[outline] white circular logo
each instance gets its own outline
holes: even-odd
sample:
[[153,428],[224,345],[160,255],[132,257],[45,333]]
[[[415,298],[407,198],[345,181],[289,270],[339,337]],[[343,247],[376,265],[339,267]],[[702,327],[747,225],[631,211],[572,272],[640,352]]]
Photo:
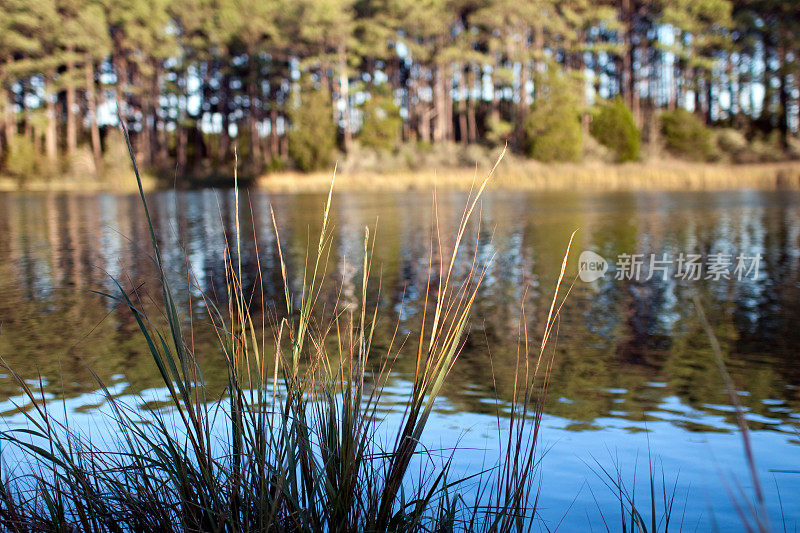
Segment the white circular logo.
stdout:
[[608,263],[603,257],[592,251],[586,250],[581,253],[579,257],[578,272],[580,279],[585,282],[591,282],[602,278],[608,270]]

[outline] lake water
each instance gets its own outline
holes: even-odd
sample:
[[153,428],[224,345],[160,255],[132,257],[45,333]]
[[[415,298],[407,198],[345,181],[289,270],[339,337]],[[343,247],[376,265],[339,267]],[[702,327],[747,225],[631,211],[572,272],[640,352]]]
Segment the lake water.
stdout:
[[[724,352],[725,363],[750,428],[756,463],[773,529],[793,531],[800,525],[800,357],[800,194],[793,192],[656,193],[525,193],[489,192],[481,203],[480,223],[471,224],[455,271],[464,274],[474,260],[489,264],[471,321],[467,344],[451,375],[424,439],[446,448],[460,442],[455,467],[464,472],[476,471],[497,446],[497,431],[511,399],[522,303],[533,342],[540,338],[567,243],[576,228],[565,284],[574,286],[562,310],[543,431],[541,517],[551,529],[560,522],[563,531],[603,529],[601,511],[610,524],[618,523],[616,498],[595,472],[617,466],[627,485],[636,485],[637,501],[648,506],[648,457],[676,493],[673,521],[688,530],[742,530],[744,526],[730,495],[752,497],[753,491],[735,413],[691,298],[698,296]],[[113,291],[115,277],[128,289],[136,288],[145,308],[158,296],[158,278],[150,257],[149,239],[137,196],[0,194],[0,355],[25,378],[43,381],[48,398],[58,399],[75,421],[99,426],[102,401],[90,367],[122,398],[157,389],[160,379],[132,318],[94,291]],[[332,213],[334,233],[323,301],[343,305],[357,300],[365,226],[375,231],[371,300],[380,307],[376,349],[385,348],[399,321],[400,335],[415,331],[422,313],[432,237],[438,220],[441,239],[450,243],[467,199],[464,193],[439,192],[435,214],[431,193],[376,194],[336,193]],[[234,195],[230,190],[151,194],[149,201],[165,260],[182,309],[192,311],[200,354],[211,386],[224,387],[222,362],[203,333],[204,293],[217,300],[225,291],[225,236],[235,232]],[[269,208],[274,208],[289,276],[298,288],[309,243],[317,244],[324,195],[274,195],[253,190],[242,194],[240,205],[243,274],[247,291],[255,285],[259,267],[268,304],[282,302],[279,261]],[[387,426],[396,420],[413,371],[413,358],[400,356],[384,399]],[[4,374],[0,380],[0,423],[13,427],[23,422],[13,403],[22,401],[18,387]],[[576,279],[579,253],[589,249],[608,262],[609,272],[591,283]],[[696,277],[687,266],[693,254],[702,269]],[[650,270],[651,253],[660,263]]]

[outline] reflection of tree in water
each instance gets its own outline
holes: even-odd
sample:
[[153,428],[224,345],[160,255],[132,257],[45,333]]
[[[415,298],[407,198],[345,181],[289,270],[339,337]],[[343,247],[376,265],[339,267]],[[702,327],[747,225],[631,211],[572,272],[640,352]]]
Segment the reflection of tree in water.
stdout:
[[[493,413],[488,397],[512,398],[523,293],[531,348],[535,354],[569,233],[580,226],[572,257],[589,248],[611,260],[621,253],[708,253],[728,246],[737,252],[764,255],[759,279],[710,281],[614,280],[611,274],[593,284],[576,284],[562,311],[548,412],[585,423],[611,415],[638,421],[645,414],[665,416],[686,427],[702,429],[703,414],[731,415],[716,408],[728,403],[704,334],[695,319],[688,296],[699,291],[727,355],[726,363],[736,385],[748,394],[741,401],[756,416],[754,427],[774,427],[800,411],[800,365],[794,356],[798,340],[798,216],[795,198],[767,193],[740,206],[736,198],[621,193],[597,196],[494,193],[482,205],[482,227],[471,226],[453,272],[462,277],[474,263],[491,259],[461,357],[444,389],[448,400],[457,409]],[[114,289],[105,272],[118,276],[127,288],[139,287],[141,303],[153,314],[149,296],[159,284],[145,245],[146,235],[135,196],[57,197],[0,197],[0,320],[0,354],[28,378],[41,371],[51,391],[63,390],[68,396],[96,388],[83,360],[105,380],[125,373],[133,391],[155,384],[152,364],[130,315],[111,310],[109,301],[87,291]],[[332,214],[335,232],[325,276],[330,283],[319,299],[331,312],[341,291],[351,308],[360,289],[364,228],[377,222],[368,302],[380,306],[374,349],[379,357],[387,348],[400,318],[396,349],[408,333],[420,328],[426,291],[431,304],[464,203],[463,193],[439,194],[439,232],[443,240],[443,258],[439,258],[430,194],[412,193],[405,195],[337,195]],[[181,308],[194,310],[195,349],[213,382],[220,359],[201,297],[203,291],[224,305],[226,235],[231,243],[237,222],[232,191],[154,194],[151,205],[167,269]],[[258,293],[251,309],[268,324],[284,313],[278,250],[269,209],[274,208],[288,273],[295,291],[300,287],[308,246],[316,247],[323,196],[275,196],[243,191],[240,197],[241,260],[245,291]],[[408,338],[395,367],[399,378],[412,371],[417,338]],[[697,417],[674,418],[665,406],[673,397],[697,412]],[[15,393],[5,380],[3,398]],[[195,286],[187,291],[187,275]]]

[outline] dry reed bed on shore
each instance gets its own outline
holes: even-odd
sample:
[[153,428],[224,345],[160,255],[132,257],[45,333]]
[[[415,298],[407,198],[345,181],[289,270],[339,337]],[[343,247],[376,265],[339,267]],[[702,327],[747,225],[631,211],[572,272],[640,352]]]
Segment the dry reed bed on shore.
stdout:
[[[670,191],[684,190],[703,191],[746,189],[763,190],[800,190],[800,162],[767,163],[744,165],[713,163],[704,164],[673,160],[615,165],[604,163],[566,163],[546,164],[530,161],[511,162],[500,169],[488,188],[498,190],[549,191],[581,190],[588,191],[627,191],[631,190]],[[407,170],[377,174],[365,172],[339,172],[337,180],[337,191],[383,191],[430,190],[435,186],[441,189],[469,191],[476,175],[475,168],[458,168],[426,169],[415,171]],[[110,179],[44,179],[28,180],[22,184],[16,179],[0,176],[0,192],[69,192],[84,193],[105,192],[128,193],[137,191],[135,184],[116,176]],[[254,181],[257,187],[271,192],[292,193],[326,193],[330,183],[330,172],[305,173],[286,171],[261,176]],[[161,182],[152,176],[143,176],[143,186],[146,192],[171,187],[175,181]],[[482,175],[486,169],[480,168],[477,175]]]
[[[589,190],[604,191],[633,190],[714,190],[757,189],[761,190],[800,189],[800,162],[745,165],[706,164],[672,161],[650,163],[635,163],[619,165],[599,164],[560,164],[522,163],[499,169],[489,188],[495,189],[537,191]],[[452,169],[409,171],[382,174],[342,173],[337,178],[337,190],[396,191],[437,188],[445,189],[470,190],[476,174],[473,169]],[[259,177],[256,182],[258,187],[272,192],[317,193],[327,191],[331,175],[322,172],[307,174],[285,172]],[[479,169],[477,175],[481,175],[484,169]]]

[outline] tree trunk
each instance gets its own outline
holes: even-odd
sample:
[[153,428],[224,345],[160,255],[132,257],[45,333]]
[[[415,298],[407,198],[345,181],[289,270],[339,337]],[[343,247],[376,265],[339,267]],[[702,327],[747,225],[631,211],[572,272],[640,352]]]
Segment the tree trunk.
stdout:
[[[181,175],[185,172],[188,160],[187,155],[187,130],[180,122],[176,128],[176,164],[178,168],[178,174]],[[179,116],[181,113],[179,110]]]
[[465,134],[468,143],[472,143],[476,141],[477,137],[475,109],[473,97],[474,79],[474,74],[471,66],[469,64],[464,68],[464,73],[466,89],[465,105],[466,119],[466,130]]
[[521,67],[520,88],[520,104],[521,116],[524,116],[528,111],[532,103],[530,94],[527,89],[527,86],[531,79],[531,72],[530,61],[526,59],[522,61]]
[[121,46],[117,32],[114,37],[116,51],[112,57],[112,62],[116,77],[115,91],[118,108],[117,111],[123,120],[127,120],[128,106],[127,96],[128,74],[127,62],[120,52]]
[[158,131],[158,115],[157,111],[158,107],[159,83],[160,75],[158,65],[154,63],[153,68],[153,74],[151,78],[151,93],[148,98],[149,130],[149,158],[152,165],[159,163],[160,141]]
[[790,125],[789,106],[790,90],[790,86],[787,79],[788,75],[786,61],[786,49],[784,45],[781,45],[778,50],[779,62],[778,68],[779,82],[779,105],[778,128],[780,135],[780,139],[781,147],[785,150],[789,148],[788,140]]
[[524,60],[521,63],[519,86],[519,92],[516,112],[514,114],[514,130],[513,141],[514,147],[523,147],[525,135],[524,124],[525,120],[531,105],[529,96],[527,91],[526,86],[530,78],[529,67],[528,61]]
[[342,115],[343,119],[342,123],[343,131],[343,148],[345,153],[350,152],[352,141],[352,136],[350,120],[349,91],[349,80],[347,70],[346,52],[343,44],[341,44],[338,51],[339,59],[339,95],[341,103]]
[[74,71],[74,62],[70,59],[66,65],[67,80],[66,95],[66,153],[68,157],[73,155],[77,148],[77,118],[75,110],[76,104],[76,93],[75,82],[72,78]]
[[84,67],[85,79],[85,85],[88,116],[90,123],[90,130],[92,153],[95,166],[95,172],[99,175],[102,170],[102,153],[95,95],[95,79],[94,66],[91,60],[87,60]]
[[641,130],[642,124],[642,112],[639,92],[637,86],[637,69],[634,68],[635,62],[636,47],[631,46],[629,50],[629,56],[628,63],[630,71],[628,78],[630,86],[628,90],[630,95],[631,103],[631,110],[635,123]]
[[648,124],[648,143],[651,154],[655,151],[658,144],[660,132],[659,129],[659,122],[656,111],[655,105],[650,105],[650,112]]
[[4,93],[5,104],[3,116],[0,119],[2,120],[3,136],[5,144],[5,150],[9,151],[13,150],[13,146],[17,132],[16,119],[13,108],[14,104],[11,91],[9,89],[8,93]]
[[431,113],[429,104],[426,102],[420,104],[418,128],[418,132],[419,140],[425,142],[431,142]]
[[262,166],[262,157],[260,147],[260,142],[258,128],[258,108],[256,104],[257,98],[256,92],[258,80],[258,75],[254,58],[254,53],[249,50],[248,55],[249,59],[248,72],[247,88],[246,88],[249,106],[247,117],[247,123],[249,142],[249,158],[251,163],[257,167]]
[[632,24],[631,0],[620,0],[619,14],[623,27],[623,48],[620,59],[621,63],[619,84],[625,103],[632,111],[634,106],[633,97],[633,75],[632,71],[633,63],[633,52],[631,44]]
[[704,118],[703,108],[701,96],[700,76],[696,74],[693,85],[694,89],[693,91],[694,103],[694,113],[699,116]]
[[540,25],[536,24],[533,29],[533,41],[534,45],[533,56],[534,61],[533,65],[534,79],[534,83],[531,96],[532,98],[531,102],[535,101],[537,94],[536,95],[537,87],[535,81],[536,74],[544,72],[545,64],[543,59],[544,47],[544,28]]
[[[28,139],[32,135],[34,143],[34,152],[38,158],[43,151],[42,148],[42,135],[38,128],[31,126],[26,120],[26,125],[29,133],[25,134]],[[35,165],[37,169],[40,168],[39,165]]]
[[263,163],[262,158],[260,140],[258,129],[258,121],[254,114],[254,109],[251,108],[247,118],[250,154],[250,159],[252,164],[259,166]]
[[764,89],[764,93],[760,119],[764,122],[772,126],[772,108],[774,96],[774,89],[772,83],[772,76],[773,72],[771,66],[772,50],[770,46],[765,46],[765,60],[767,64],[766,68],[763,68],[763,77],[762,82]]
[[434,66],[434,103],[433,142],[440,142],[445,140],[447,135],[446,98],[446,90],[444,77],[441,66]]
[[643,130],[646,129],[646,123],[651,115],[650,111],[654,108],[659,92],[659,81],[655,73],[660,72],[657,52],[653,47],[653,43],[648,41],[647,52],[646,50],[649,66],[646,87],[646,94],[643,113]]
[[169,133],[167,130],[167,121],[160,121],[161,127],[156,132],[158,140],[158,148],[157,157],[158,161],[164,162],[169,160]]
[[530,71],[530,61],[524,58],[521,63],[519,97],[518,107],[516,115],[516,133],[515,137],[517,146],[522,148],[525,136],[524,125],[525,121],[531,106],[531,99],[527,89],[527,85],[531,78]]
[[13,101],[9,97],[4,120],[4,125],[6,146],[10,149],[13,147],[14,141],[17,134],[17,128],[16,119],[13,107]]
[[[284,130],[284,134],[280,138],[279,148],[280,152],[280,158],[288,158],[289,154],[288,145],[288,136]],[[286,120],[284,116],[284,125]]]
[[[29,115],[29,112],[24,104],[24,98],[22,107],[23,113],[23,137],[30,138],[36,135],[37,132],[34,132]],[[35,153],[38,155],[43,154],[39,149]]]
[[228,76],[224,75],[222,81],[222,85],[220,89],[220,96],[219,111],[221,115],[221,129],[219,143],[218,163],[225,164],[227,161],[230,148],[230,141],[229,128],[230,124],[229,109],[229,90],[230,80]]
[[670,98],[668,104],[668,111],[673,111],[681,105],[682,94],[680,80],[682,79],[683,73],[679,62],[673,65],[673,82],[670,86]]
[[490,110],[492,120],[497,124],[501,120],[500,107],[499,91],[495,88],[492,100],[491,101],[491,112]]
[[269,144],[271,157],[277,158],[280,157],[279,137],[277,129],[278,119],[277,102],[273,102],[270,111],[270,127]]
[[[55,103],[46,85],[45,87],[46,109],[46,115],[47,125],[45,131],[45,148],[47,161],[51,170],[56,167],[58,155],[57,132],[57,124]],[[51,73],[47,78],[47,83],[53,78]]]
[[246,121],[247,125],[249,141],[249,158],[251,163],[257,166],[261,165],[262,161],[262,157],[260,147],[258,127],[258,119],[256,115],[256,110],[254,105],[255,99],[253,84],[248,84],[248,98],[250,101],[250,106]]
[[[152,120],[154,116],[154,105],[152,99],[156,96],[147,94],[150,91],[143,91],[141,95],[136,95],[132,100],[133,106],[140,111],[140,139],[135,147],[136,151],[140,156],[144,167],[149,167],[153,166],[155,162],[153,158],[152,145]],[[134,69],[133,76],[133,83],[135,87],[143,87],[145,83],[140,72]]]
[[[417,118],[416,128],[419,141],[426,142],[431,141],[431,118],[430,103],[422,99],[419,88],[419,79],[415,79],[413,89],[416,96],[416,103],[414,106],[414,114]],[[425,70],[421,68],[423,76],[424,79]]]
[[740,108],[739,104],[740,92],[740,86],[737,73],[739,69],[735,69],[729,53],[728,58],[728,66],[727,70],[729,87],[730,101],[728,112],[729,123],[732,127],[737,128],[739,127],[739,120]]
[[460,108],[461,107],[458,118],[459,118],[459,139],[464,145],[468,144],[467,124],[466,101],[462,100]]
[[445,129],[445,137],[447,141],[455,141],[454,118],[454,105],[452,93],[453,93],[453,80],[449,65],[444,68],[444,109],[445,115],[443,118]]

